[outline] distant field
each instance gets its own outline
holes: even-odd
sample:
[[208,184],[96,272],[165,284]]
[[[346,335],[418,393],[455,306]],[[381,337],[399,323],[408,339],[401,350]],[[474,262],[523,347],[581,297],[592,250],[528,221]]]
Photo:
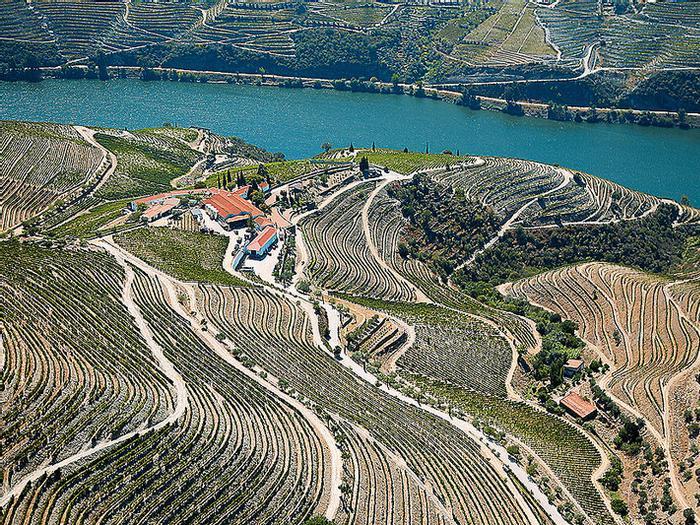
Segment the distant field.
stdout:
[[545,34],[535,15],[535,8],[522,0],[506,0],[500,9],[468,34],[464,36],[464,41],[467,45],[462,48],[458,45],[454,54],[455,58],[470,61],[476,64],[495,66],[516,65],[550,58],[555,55],[555,51],[545,40]]

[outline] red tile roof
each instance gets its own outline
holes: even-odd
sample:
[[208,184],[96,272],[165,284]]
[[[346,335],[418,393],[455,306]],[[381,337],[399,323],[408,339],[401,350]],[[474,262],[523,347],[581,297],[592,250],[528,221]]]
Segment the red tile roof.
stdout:
[[248,201],[244,199],[235,192],[231,192],[223,190],[213,190],[211,197],[203,201],[206,205],[212,206],[224,220],[231,218],[247,215],[252,219],[264,215],[262,211]]
[[249,192],[251,188],[251,185],[245,185],[234,190],[234,194],[235,193],[244,198],[247,198]]
[[573,391],[568,393],[565,397],[561,399],[560,404],[580,418],[585,419],[597,411],[596,406],[584,399],[577,393]]
[[578,370],[584,363],[583,360],[577,359],[568,359],[564,366],[567,367]]
[[255,218],[254,221],[259,228],[263,228],[265,227],[274,225],[274,221],[269,218],[264,216],[262,216]]
[[158,204],[154,204],[150,206],[143,212],[142,216],[150,220],[157,217],[162,214],[166,213],[171,210],[175,207],[180,203],[179,199],[172,197],[164,199],[162,203]]
[[259,233],[253,241],[249,244],[247,248],[249,251],[253,251],[257,252],[262,249],[262,248],[276,233],[276,228],[269,226]]

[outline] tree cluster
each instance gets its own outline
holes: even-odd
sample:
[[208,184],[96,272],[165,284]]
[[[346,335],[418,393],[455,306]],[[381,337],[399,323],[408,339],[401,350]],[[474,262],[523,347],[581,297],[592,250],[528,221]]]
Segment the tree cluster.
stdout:
[[412,256],[426,262],[443,278],[448,276],[463,261],[466,254],[470,254],[482,246],[497,231],[501,221],[495,211],[468,197],[461,191],[432,180],[428,175],[416,174],[410,182],[402,185],[396,184],[388,189],[389,195],[400,201],[402,213],[410,222],[409,234],[398,248],[403,257]]
[[585,261],[601,261],[639,268],[646,271],[657,273],[665,272],[681,260],[686,239],[691,235],[690,229],[672,227],[678,213],[676,206],[661,204],[656,211],[641,219],[601,225],[571,225],[553,229],[527,230],[520,228],[507,232],[498,243],[485,252],[477,256],[474,264],[457,272],[453,279],[458,283],[483,281],[495,284],[514,280],[537,272]]

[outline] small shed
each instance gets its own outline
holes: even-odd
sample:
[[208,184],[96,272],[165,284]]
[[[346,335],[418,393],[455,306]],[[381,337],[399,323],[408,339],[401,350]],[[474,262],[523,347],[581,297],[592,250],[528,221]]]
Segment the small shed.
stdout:
[[581,397],[577,392],[571,391],[565,397],[560,400],[559,404],[568,412],[573,416],[581,419],[585,421],[593,418],[597,413],[597,409],[595,405]]
[[570,359],[563,365],[563,373],[565,377],[573,377],[577,373],[582,371],[584,367],[584,361],[580,359]]

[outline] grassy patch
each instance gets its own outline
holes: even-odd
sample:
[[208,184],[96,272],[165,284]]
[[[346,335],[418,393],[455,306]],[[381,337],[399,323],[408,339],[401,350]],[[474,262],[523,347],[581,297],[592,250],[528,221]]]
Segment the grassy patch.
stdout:
[[134,133],[130,136],[116,136],[97,133],[94,139],[117,156],[117,167],[115,172],[99,192],[99,196],[108,199],[115,199],[152,194],[169,190],[171,180],[185,174],[198,159],[200,154],[191,149],[179,139],[151,131]]
[[90,238],[96,236],[98,229],[119,217],[129,201],[127,200],[121,200],[97,205],[84,214],[78,216],[61,226],[51,232],[58,236],[72,236],[82,238]]
[[196,129],[190,128],[182,128],[166,126],[161,128],[154,128],[141,130],[156,135],[179,140],[186,143],[192,143],[197,139],[198,133]]
[[458,156],[447,154],[437,154],[410,152],[404,152],[392,150],[377,150],[375,151],[362,151],[358,153],[358,162],[361,157],[367,157],[370,163],[378,166],[387,167],[392,170],[404,174],[410,174],[423,169],[442,167],[459,163],[469,160],[468,156]]
[[[324,167],[324,165],[332,165],[332,163],[326,163],[306,159],[302,160],[295,160],[271,162],[263,164],[266,171],[273,183],[283,183],[304,175],[310,172]],[[259,168],[259,164],[246,166],[230,168],[213,174],[207,178],[206,183],[209,187],[216,186],[217,182],[219,178],[223,180],[223,175],[229,172],[234,180],[240,172],[247,179],[256,176]]]
[[245,282],[223,270],[222,265],[228,242],[226,237],[166,228],[143,228],[121,234],[115,237],[117,243],[149,264],[184,281],[193,281],[236,286],[248,286]]
[[469,13],[462,17],[452,19],[437,33],[437,37],[452,43],[458,43],[465,38],[467,34],[485,20],[489,15],[483,11],[477,11],[475,12]]
[[340,19],[350,24],[361,27],[370,27],[379,24],[391,11],[390,7],[349,6],[343,8],[333,9],[329,9],[322,11],[323,14]]

